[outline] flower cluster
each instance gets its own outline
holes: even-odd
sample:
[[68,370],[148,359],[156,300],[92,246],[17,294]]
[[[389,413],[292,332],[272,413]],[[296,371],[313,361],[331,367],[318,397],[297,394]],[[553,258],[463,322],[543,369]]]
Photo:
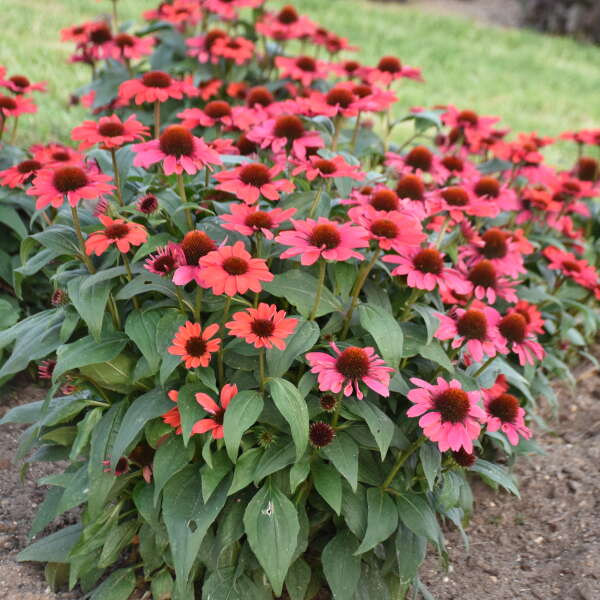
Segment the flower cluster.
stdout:
[[[565,372],[598,329],[600,290],[594,246],[598,228],[591,205],[600,192],[600,167],[587,150],[600,145],[599,130],[567,133],[581,150],[571,168],[562,171],[546,165],[542,149],[555,141],[532,134],[512,136],[493,118],[449,105],[410,109],[402,120],[415,122],[415,135],[403,141],[392,118],[402,85],[422,85],[421,71],[390,55],[369,66],[353,58],[350,41],[322,27],[290,5],[271,11],[264,0],[171,0],[143,14],[148,24],[136,34],[118,25],[117,0],[112,21],[93,21],[63,30],[62,38],[76,45],[71,61],[91,65],[95,77],[82,99],[94,115],[71,131],[72,146],[38,145],[29,148],[25,159],[0,172],[0,186],[43,216],[41,228],[23,244],[19,279],[41,271],[54,290],[52,307],[21,321],[2,334],[12,353],[0,370],[0,380],[44,358],[40,375],[53,381],[29,448],[73,461],[61,483],[67,491],[81,481],[82,533],[73,553],[73,577],[92,590],[101,571],[125,552],[139,553],[145,572],[176,597],[194,598],[194,585],[202,579],[202,595],[220,600],[247,588],[257,597],[304,597],[329,586],[335,597],[352,597],[360,582],[369,597],[385,597],[379,586],[408,586],[394,567],[405,537],[444,552],[444,536],[432,514],[460,523],[471,511],[468,473],[482,473],[487,480],[515,492],[514,478],[505,464],[533,448],[528,421],[540,396],[552,397],[548,378]],[[1,126],[38,86],[1,77],[15,108],[0,95]],[[115,571],[124,589],[136,585],[135,565]],[[352,564],[357,576],[343,585],[336,574],[340,560]],[[42,331],[43,337],[35,349],[21,341]],[[321,551],[322,566],[312,567]]]

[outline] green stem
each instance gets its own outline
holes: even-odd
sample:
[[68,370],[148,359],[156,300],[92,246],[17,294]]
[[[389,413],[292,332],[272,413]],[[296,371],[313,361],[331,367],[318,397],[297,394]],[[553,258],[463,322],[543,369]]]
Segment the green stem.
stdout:
[[113,19],[112,17],[113,25],[113,29],[115,33],[118,31],[118,21],[117,4],[117,0],[112,0],[112,7]]
[[158,139],[160,134],[160,103],[157,99],[154,104],[154,135],[155,139]]
[[421,290],[417,288],[413,288],[409,297],[406,302],[403,310],[399,318],[399,321],[404,321],[409,314],[412,306],[416,301],[421,294]]
[[263,347],[259,351],[259,388],[261,393],[264,392],[265,386],[265,351]]
[[443,223],[441,228],[435,245],[437,248],[441,248],[441,245],[448,226],[450,221],[450,217],[446,217]]
[[203,287],[198,286],[195,293],[194,309],[193,314],[195,322],[201,324],[201,314],[203,295]]
[[308,218],[312,218],[316,210],[319,205],[320,201],[325,185],[324,183],[319,189],[312,203],[308,214]]
[[399,471],[408,459],[426,440],[425,436],[421,436],[400,454],[392,469],[381,486],[383,490],[387,489],[393,481]]
[[315,320],[318,309],[320,303],[322,292],[324,285],[326,270],[326,261],[323,259],[321,259],[319,265],[319,279],[317,288],[315,296],[315,301],[310,313],[308,321],[312,321]]
[[181,290],[179,286],[175,286],[176,293],[178,300],[180,310],[184,315],[187,314],[187,310],[185,306],[184,299]]
[[[179,173],[177,176],[178,189],[181,200],[183,205],[187,205],[187,197],[185,189],[183,174]],[[194,229],[194,225],[191,211],[187,206],[184,210],[188,228],[190,231]]]
[[18,115],[14,121],[13,127],[11,135],[10,144],[13,145],[15,141],[19,119]]
[[354,311],[357,305],[360,294],[368,276],[380,255],[381,253],[381,249],[377,249],[373,254],[370,261],[365,265],[363,267],[352,292],[352,299],[350,308],[345,318],[344,324],[341,335],[342,340],[346,338]]
[[95,268],[92,262],[90,257],[86,253],[85,246],[85,242],[82,233],[81,229],[81,225],[76,206],[71,206],[71,211],[73,223],[75,231],[80,247],[82,259],[88,270],[92,274],[96,272]]
[[343,392],[344,391],[340,391],[337,399],[334,414],[332,419],[331,426],[334,428],[336,428],[338,422],[342,404]]
[[355,127],[354,128],[351,143],[352,152],[356,151],[355,150],[358,134],[360,127],[362,113],[359,111],[356,117]]
[[223,359],[224,347],[223,335],[220,333],[223,331],[225,322],[226,322],[232,301],[232,297],[227,296],[221,320],[220,325],[219,333],[221,338],[221,342],[220,347],[218,353],[218,377],[221,388],[224,384],[224,363]]
[[475,378],[476,378],[482,374],[488,367],[490,365],[493,363],[497,356],[496,354],[495,356],[488,358],[488,360],[477,370],[473,376]]
[[342,115],[337,115],[334,118],[334,134],[332,138],[331,147],[331,151],[335,151],[337,148],[338,141],[342,126],[343,121],[344,119]]
[[[133,279],[133,275],[130,263],[126,254],[122,254],[124,264],[127,274],[127,278],[129,282]],[[138,298],[134,296],[132,299],[134,308],[139,310],[140,306]]]
[[122,195],[121,187],[121,183],[119,170],[117,164],[116,155],[116,151],[113,147],[110,150],[114,174],[114,178],[116,187],[116,193],[118,202],[120,206],[124,206]]

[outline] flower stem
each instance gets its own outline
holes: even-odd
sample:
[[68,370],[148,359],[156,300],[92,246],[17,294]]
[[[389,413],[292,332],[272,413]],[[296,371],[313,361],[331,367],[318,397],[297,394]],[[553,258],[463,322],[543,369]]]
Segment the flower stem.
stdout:
[[112,162],[114,174],[114,178],[116,187],[116,194],[118,202],[120,206],[124,206],[122,195],[121,187],[121,183],[119,170],[117,164],[116,156],[116,152],[114,148],[111,148],[110,151]]
[[194,321],[201,325],[201,314],[203,295],[203,287],[198,286],[195,293],[194,309],[193,311]]
[[319,265],[320,268],[319,273],[319,279],[317,288],[315,296],[315,301],[310,313],[308,321],[312,321],[315,320],[317,311],[320,304],[321,297],[324,284],[325,277],[326,271],[326,264],[325,260],[321,259]]
[[355,150],[359,130],[360,130],[361,117],[362,115],[361,111],[359,111],[356,117],[355,127],[354,128],[350,146],[351,146],[352,152],[356,151]]
[[71,206],[71,211],[73,223],[76,235],[80,246],[81,254],[82,259],[88,270],[92,274],[96,272],[95,268],[90,258],[86,253],[85,246],[85,242],[82,233],[81,229],[81,225],[76,206]]
[[482,374],[488,367],[490,365],[493,363],[497,356],[497,355],[492,356],[494,357],[489,357],[487,361],[479,368],[473,376],[475,378],[476,378]]
[[398,320],[403,322],[410,313],[412,305],[416,302],[422,291],[417,288],[413,288],[409,297],[406,302],[403,310]]
[[426,440],[425,436],[421,436],[401,453],[395,463],[392,469],[381,486],[382,490],[386,490],[393,481],[399,471],[408,459]]
[[[224,367],[223,354],[224,352],[222,335],[221,337],[221,344],[219,348],[218,355],[218,377],[221,388],[224,383]],[[225,322],[226,322],[232,301],[232,297],[227,296],[220,324],[219,335],[224,327]]]
[[157,99],[154,104],[154,135],[155,139],[158,139],[160,134],[160,103]]
[[321,198],[325,185],[322,185],[317,192],[314,199],[312,203],[308,214],[308,218],[312,218],[316,210],[320,203]]
[[342,115],[338,114],[334,119],[334,128],[335,126],[334,132],[331,143],[331,150],[334,151],[337,149],[338,141],[342,126],[344,118]]
[[439,232],[439,234],[435,245],[436,245],[438,249],[441,248],[441,245],[448,226],[450,221],[450,217],[446,217]]
[[[187,197],[184,183],[183,174],[179,173],[177,176],[178,189],[181,200],[183,205],[187,204]],[[188,207],[185,207],[184,213],[185,212],[186,221],[189,231],[193,230],[194,226],[191,211]]]
[[11,135],[10,144],[13,145],[15,141],[16,137],[19,118],[20,117],[16,116],[14,122],[12,131]]
[[345,318],[341,336],[342,340],[346,338],[349,329],[352,316],[358,302],[359,296],[368,276],[380,255],[381,253],[381,249],[377,249],[373,254],[370,261],[362,267],[352,293],[352,298],[351,305]]
[[[124,264],[127,274],[127,278],[129,282],[133,279],[133,274],[129,260],[126,254],[122,254]],[[134,296],[132,299],[134,308],[139,310],[140,306],[138,298]]]
[[264,392],[265,384],[265,351],[263,347],[259,351],[259,388],[261,393]]

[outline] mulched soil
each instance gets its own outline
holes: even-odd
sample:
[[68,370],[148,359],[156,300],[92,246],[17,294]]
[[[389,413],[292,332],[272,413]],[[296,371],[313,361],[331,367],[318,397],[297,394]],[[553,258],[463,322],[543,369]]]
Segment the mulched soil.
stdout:
[[[558,419],[549,420],[550,430],[535,436],[546,454],[522,459],[516,471],[520,481],[521,500],[491,489],[475,481],[476,512],[467,530],[471,541],[470,552],[466,552],[457,533],[449,528],[447,536],[451,560],[450,571],[444,572],[434,556],[428,559],[421,578],[437,600],[599,600],[600,593],[600,376],[587,371],[575,390],[560,388],[561,407]],[[81,597],[78,593],[52,593],[45,584],[42,566],[17,563],[14,558],[27,543],[26,536],[37,507],[43,499],[44,490],[36,485],[36,480],[50,472],[50,465],[35,465],[20,482],[18,467],[12,464],[21,426],[4,426],[0,432],[0,600],[74,600]],[[1,394],[0,416],[11,406],[41,398],[42,391],[31,384],[16,391]],[[69,517],[66,521],[53,524],[52,530],[64,526]]]

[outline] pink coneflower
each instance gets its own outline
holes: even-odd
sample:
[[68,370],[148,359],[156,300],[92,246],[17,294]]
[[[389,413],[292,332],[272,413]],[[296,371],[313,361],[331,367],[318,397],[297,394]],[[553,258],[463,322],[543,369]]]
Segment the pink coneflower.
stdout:
[[205,10],[212,12],[218,15],[223,19],[228,20],[235,20],[238,15],[238,10],[245,7],[256,8],[262,5],[266,0],[205,0],[203,6]]
[[4,118],[11,116],[14,117],[18,117],[23,114],[32,114],[37,112],[37,107],[31,99],[22,95],[8,96],[0,94],[0,115]]
[[543,347],[537,342],[533,333],[530,328],[526,319],[523,315],[517,312],[512,312],[503,317],[498,323],[498,330],[505,340],[509,349],[518,355],[520,365],[534,365],[536,360],[542,360],[545,355]]
[[266,13],[256,25],[256,31],[263,35],[279,41],[304,38],[312,35],[316,28],[315,24],[305,16],[299,15],[295,8],[289,4],[280,9],[278,13]]
[[295,329],[299,319],[287,318],[284,310],[278,311],[276,305],[270,305],[261,302],[257,308],[250,308],[233,314],[232,321],[225,324],[230,334],[243,339],[249,344],[253,344],[257,348],[270,348],[274,346],[280,350],[284,350],[286,345],[283,340],[291,335]]
[[58,167],[72,164],[80,166],[83,162],[83,155],[72,148],[56,143],[52,143],[45,145],[32,145],[30,149],[33,159],[39,161],[45,166],[49,166]]
[[188,129],[193,129],[197,127],[212,127],[216,125],[220,125],[227,129],[233,128],[233,110],[231,106],[228,102],[221,100],[214,100],[207,103],[203,109],[195,108],[188,108],[177,114],[177,117],[182,120],[182,125]]
[[203,329],[201,328],[200,324],[187,321],[184,325],[180,327],[172,341],[172,345],[168,349],[168,353],[173,355],[180,356],[185,363],[185,367],[188,369],[200,367],[207,367],[211,360],[211,355],[218,351],[221,343],[221,338],[212,338],[219,330],[219,324],[215,323]]
[[144,266],[149,272],[162,276],[166,276],[174,273],[183,259],[181,256],[181,249],[175,244],[171,242],[166,246],[157,248],[156,252],[148,256],[145,261]]
[[143,213],[148,215],[156,212],[159,208],[159,201],[157,197],[153,194],[146,194],[138,199],[135,204],[136,209]]
[[319,391],[330,391],[338,394],[342,389],[345,396],[349,396],[354,392],[360,400],[364,397],[359,384],[363,383],[380,395],[385,397],[389,397],[389,385],[390,375],[395,369],[385,365],[383,360],[379,358],[372,347],[363,348],[351,346],[341,351],[334,342],[329,342],[336,356],[321,352],[311,352],[306,354],[306,358],[311,368],[311,372],[318,375]]
[[281,258],[285,259],[300,255],[302,265],[307,266],[314,264],[321,257],[326,260],[337,261],[345,261],[351,258],[364,259],[363,255],[355,249],[369,247],[366,229],[347,223],[341,224],[320,216],[316,221],[312,219],[300,220],[291,220],[294,230],[281,232],[276,238],[277,242],[285,246],[292,246],[281,254]]
[[283,79],[288,78],[298,81],[305,87],[309,87],[316,79],[326,79],[329,73],[329,69],[326,62],[307,56],[300,56],[292,58],[281,56],[275,57],[275,63],[278,68]]
[[506,389],[501,391],[495,387],[482,390],[484,397],[484,404],[487,414],[487,430],[491,432],[502,431],[512,445],[518,445],[520,435],[525,439],[531,438],[532,434],[531,430],[524,423],[525,411],[520,405],[519,401],[514,395],[507,393]]
[[473,453],[473,440],[477,439],[481,431],[481,422],[485,422],[486,414],[477,404],[480,399],[480,391],[467,392],[462,389],[459,381],[455,380],[448,382],[439,376],[435,385],[418,378],[410,378],[411,383],[418,387],[409,391],[406,397],[415,404],[407,412],[407,417],[420,417],[419,424],[425,436],[432,441],[437,442],[440,451],[444,452],[448,450],[459,451],[463,449],[469,454]]
[[282,223],[290,219],[297,211],[294,207],[286,210],[277,208],[267,211],[260,210],[256,205],[252,206],[244,204],[232,204],[230,207],[231,214],[224,214],[219,216],[224,223],[223,228],[228,230],[235,231],[244,235],[249,236],[259,233],[263,235],[267,239],[273,239],[273,230],[277,229]]
[[483,259],[471,266],[466,275],[467,280],[470,282],[473,293],[478,300],[486,299],[491,304],[495,304],[497,296],[512,303],[518,300],[514,289],[515,283],[498,274],[497,269],[491,261],[487,259]]
[[193,136],[185,127],[178,125],[171,125],[165,129],[158,139],[134,145],[132,149],[136,154],[133,165],[145,168],[161,161],[166,176],[174,173],[181,174],[185,172],[192,175],[205,167],[211,169],[211,165],[218,165],[222,164],[219,154],[210,148],[203,139]]
[[274,276],[269,270],[265,260],[258,258],[254,258],[245,250],[243,242],[239,241],[232,246],[223,246],[200,259],[202,287],[211,288],[214,295],[226,294],[233,297],[236,293],[244,294],[249,290],[259,293],[262,289],[261,281],[272,281]]
[[318,177],[326,179],[342,177],[350,178],[361,182],[365,177],[365,173],[361,172],[359,165],[351,165],[347,163],[343,156],[339,155],[329,159],[323,158],[318,155],[313,155],[303,160],[292,161],[299,165],[293,170],[292,175],[296,176],[301,173],[305,173],[305,177],[311,182]]
[[99,121],[85,120],[82,125],[74,128],[71,133],[72,140],[80,141],[80,150],[85,150],[96,144],[100,144],[104,149],[115,149],[120,147],[127,143],[142,139],[149,134],[149,129],[136,119],[136,115],[134,113],[124,122],[116,115],[101,117]]
[[236,37],[218,38],[213,45],[211,49],[212,55],[217,58],[221,57],[227,60],[233,61],[236,65],[241,65],[253,59],[255,47],[253,42],[241,36]]
[[218,248],[215,243],[204,231],[194,230],[185,234],[180,247],[180,251],[177,255],[178,259],[178,264],[173,279],[174,285],[185,285],[193,280],[200,286],[202,283],[201,272],[202,270],[199,264],[200,259]]
[[151,54],[152,54],[155,43],[154,37],[140,37],[123,32],[116,35],[107,49],[107,53],[108,57],[118,60],[123,60],[127,61],[140,59]]
[[119,100],[128,103],[132,98],[138,105],[144,103],[165,102],[171,98],[181,100],[183,95],[181,82],[173,79],[168,73],[161,71],[151,71],[144,74],[141,78],[128,80],[122,83],[119,88],[118,95]]
[[480,200],[488,202],[491,206],[495,206],[497,211],[508,211],[517,210],[519,206],[518,200],[515,191],[506,184],[501,183],[498,179],[490,176],[484,176],[466,183],[466,187]]
[[293,155],[300,158],[305,158],[308,149],[324,148],[324,143],[319,133],[315,131],[307,131],[301,119],[295,115],[282,115],[275,118],[269,119],[253,128],[247,135],[249,140],[258,144],[263,149],[270,147],[276,155],[286,148],[290,149]]
[[220,91],[223,84],[222,80],[214,78],[206,81],[201,81],[195,86],[193,82],[193,78],[189,76],[184,77],[185,91],[186,96],[193,98],[197,98],[198,97],[205,101],[207,101],[219,94]]
[[370,70],[367,78],[369,83],[381,83],[388,86],[394,81],[403,78],[409,78],[418,81],[423,81],[420,70],[416,68],[405,65],[397,58],[392,56],[383,56],[380,60],[376,67]]
[[71,206],[76,206],[81,199],[95,199],[115,189],[114,185],[108,184],[112,177],[99,173],[95,168],[70,165],[56,168],[45,168],[38,171],[32,185],[27,191],[28,195],[37,196],[36,210],[40,210],[50,205],[58,209],[66,199]]
[[375,210],[370,204],[363,207],[353,207],[348,213],[352,221],[369,232],[369,239],[374,240],[382,250],[395,250],[400,253],[408,246],[418,246],[426,239],[426,235],[422,232],[421,224],[415,219],[394,211],[388,212]]
[[7,169],[0,171],[0,185],[12,188],[23,186],[25,184],[30,182],[36,175],[39,170],[43,168],[42,163],[34,159],[27,159]]
[[282,170],[281,165],[275,165],[270,168],[260,163],[248,163],[230,170],[221,171],[214,176],[219,183],[216,188],[233,194],[248,204],[254,204],[261,195],[270,200],[279,200],[281,192],[291,193],[295,188],[294,184],[288,179],[274,179]]
[[466,215],[478,217],[488,217],[492,218],[497,216],[500,209],[494,204],[480,198],[469,189],[463,186],[449,186],[435,191],[433,203],[435,212],[446,212],[455,222],[459,223],[466,219]]
[[204,63],[209,62],[212,58],[212,48],[218,39],[227,39],[228,35],[227,32],[221,29],[216,28],[210,30],[205,34],[200,36],[187,39],[186,43],[189,48],[188,53],[191,57],[196,57],[200,63]]
[[523,265],[523,258],[517,242],[513,240],[510,233],[497,228],[490,228],[480,236],[476,236],[470,240],[470,244],[463,246],[459,249],[459,258],[471,264],[482,258],[489,260],[498,272],[501,274],[516,278],[522,273],[526,271]]
[[201,20],[202,16],[201,6],[198,0],[169,0],[169,2],[161,2],[157,9],[146,11],[142,14],[146,20],[158,20],[168,22],[183,30],[187,25],[194,26]]
[[399,249],[400,255],[387,255],[383,257],[383,261],[399,265],[392,270],[392,276],[407,275],[407,286],[414,288],[431,291],[438,286],[443,290],[450,289],[459,294],[464,294],[468,292],[471,286],[457,270],[446,266],[444,262],[444,254],[434,247],[422,248],[405,246]]
[[537,307],[524,300],[519,300],[516,305],[510,308],[509,312],[515,312],[524,317],[529,331],[535,334],[542,334],[544,331],[544,320],[541,313]]
[[598,275],[595,268],[591,265],[586,260],[577,258],[573,253],[563,251],[558,248],[550,245],[543,250],[543,254],[549,261],[549,268],[559,271],[563,277],[570,278],[581,286],[591,289],[595,287],[598,283]]
[[222,439],[224,435],[223,423],[224,415],[231,401],[239,391],[235,384],[225,384],[222,388],[220,394],[220,406],[209,396],[204,393],[199,393],[195,394],[196,401],[213,417],[203,419],[195,423],[192,429],[192,434],[202,434],[211,431],[213,439]]
[[484,356],[493,357],[499,352],[503,354],[507,354],[507,349],[498,329],[500,318],[498,311],[491,307],[483,307],[466,310],[456,308],[451,316],[440,313],[435,313],[440,323],[435,335],[438,340],[452,340],[451,347],[458,348],[465,345],[470,356],[477,362],[481,362]]
[[14,75],[5,80],[4,81],[0,75],[0,86],[6,87],[16,94],[27,94],[36,91],[44,92],[47,91],[47,82],[32,83],[28,78],[22,75]]
[[100,216],[99,219],[104,227],[103,230],[93,232],[88,238],[85,243],[86,254],[90,255],[94,252],[98,257],[105,252],[109,246],[114,244],[120,252],[125,253],[129,252],[131,246],[138,246],[146,242],[148,238],[148,233],[143,225],[132,222],[128,222],[122,219],[113,219],[107,216]]

